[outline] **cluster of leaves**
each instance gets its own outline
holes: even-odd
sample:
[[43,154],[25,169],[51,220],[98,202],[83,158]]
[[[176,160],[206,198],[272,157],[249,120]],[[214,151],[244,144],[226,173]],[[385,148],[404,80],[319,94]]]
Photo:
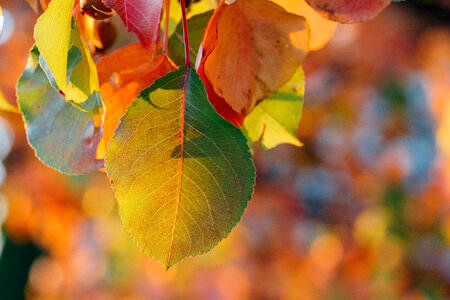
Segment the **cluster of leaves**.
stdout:
[[[350,23],[372,18],[389,4],[390,0],[352,1],[308,0],[242,0],[210,6],[211,10],[186,18],[185,1],[181,0],[181,21],[170,37],[168,27],[174,7],[162,0],[120,0],[86,1],[98,11],[99,4],[118,13],[126,27],[137,35],[142,44],[130,44],[103,57],[95,63],[79,20],[80,7],[71,0],[40,1],[45,12],[38,19],[34,33],[36,44],[31,51],[27,66],[17,85],[18,104],[25,121],[28,140],[43,163],[64,173],[79,174],[105,168],[115,192],[124,226],[141,249],[168,267],[185,257],[207,252],[227,235],[240,219],[253,192],[256,175],[248,145],[259,140],[267,150],[283,142],[301,146],[296,134],[302,108],[304,83],[301,65],[309,50],[318,49],[326,43],[337,24],[319,15],[340,22]],[[165,10],[165,25],[160,19]],[[28,1],[36,7],[38,1]]]

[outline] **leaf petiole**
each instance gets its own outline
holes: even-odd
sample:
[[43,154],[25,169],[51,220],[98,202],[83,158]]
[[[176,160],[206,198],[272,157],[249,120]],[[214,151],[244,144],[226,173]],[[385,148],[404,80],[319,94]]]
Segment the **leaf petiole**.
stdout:
[[186,66],[189,67],[190,65],[190,58],[189,41],[187,25],[186,8],[185,4],[185,0],[181,0],[182,17],[183,27],[184,42],[185,50],[185,56]]

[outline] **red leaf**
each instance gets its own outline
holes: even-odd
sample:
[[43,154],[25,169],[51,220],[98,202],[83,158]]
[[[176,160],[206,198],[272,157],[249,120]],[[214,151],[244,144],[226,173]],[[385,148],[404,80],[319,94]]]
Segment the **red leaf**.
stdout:
[[159,27],[163,0],[102,0],[105,5],[113,9],[118,13],[128,30],[135,33],[145,48],[151,50],[155,38]]
[[221,97],[216,93],[204,74],[204,63],[207,57],[209,56],[216,46],[217,42],[217,30],[208,30],[211,28],[217,28],[217,14],[214,14],[211,18],[205,31],[205,34],[203,40],[203,52],[201,61],[198,69],[198,73],[205,86],[206,91],[208,95],[208,99],[215,109],[217,113],[221,115],[225,119],[240,128],[241,128],[245,117],[245,112],[238,113],[232,109],[230,105]]
[[366,21],[372,19],[388,6],[392,0],[306,0],[308,4],[323,16],[334,21],[342,23],[353,23]]

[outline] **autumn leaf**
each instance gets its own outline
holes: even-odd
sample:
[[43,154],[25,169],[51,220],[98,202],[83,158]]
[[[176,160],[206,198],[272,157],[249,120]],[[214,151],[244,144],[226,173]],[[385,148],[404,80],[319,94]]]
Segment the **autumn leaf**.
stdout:
[[310,33],[311,34],[310,39],[309,50],[317,50],[323,47],[329,40],[333,34],[335,30],[337,23],[326,18],[322,16],[317,12],[309,6],[305,0],[274,0],[272,1],[278,4],[284,8],[289,12],[304,17],[309,25]]
[[[92,93],[99,90],[97,75],[94,63],[86,44],[82,39],[74,21],[72,24],[72,14],[73,0],[55,0],[51,1],[47,9],[38,20],[35,27],[34,36],[36,41],[36,45],[47,64],[56,81],[58,87],[65,96],[65,100],[81,103],[87,100]],[[82,59],[78,68],[73,72],[69,83],[67,80],[67,70],[68,52],[72,43],[82,52]]]
[[209,103],[201,81],[193,68],[182,67],[159,79],[149,88],[144,90],[128,109],[110,143],[106,156],[106,169],[116,193],[124,226],[142,250],[160,261],[164,266],[169,267],[185,257],[204,253],[213,247],[228,234],[241,217],[251,197],[255,180],[255,171],[246,141],[241,131],[218,115]]
[[142,0],[138,1],[134,0],[102,0],[105,5],[113,9],[118,13],[128,30],[135,33],[145,49],[151,50],[159,28],[163,0]]
[[[197,56],[198,51],[203,38],[204,32],[209,20],[213,14],[213,10],[211,10],[206,12],[192,17],[187,20],[189,39],[189,46],[191,62],[193,64],[195,64],[195,60]],[[170,58],[178,65],[183,65],[185,62],[185,53],[183,34],[183,27],[182,22],[179,22],[174,33],[170,38],[168,44],[168,53]]]
[[297,146],[302,146],[301,142],[298,140],[296,132],[300,121],[303,103],[304,79],[302,68],[299,68],[297,72],[291,80],[270,98],[259,103],[255,108],[245,119],[243,126],[243,130],[250,141],[255,142],[261,140],[261,144],[265,149],[269,149],[283,143],[288,143]]
[[103,137],[99,145],[98,152],[98,157],[103,158],[106,151],[107,145],[119,123],[121,118],[125,113],[126,109],[138,95],[140,91],[152,84],[156,79],[175,69],[172,63],[168,60],[166,56],[161,54],[153,58],[152,55],[139,44],[131,44],[101,58],[97,64],[99,72],[100,90],[106,109],[103,127]]
[[96,150],[102,134],[102,129],[98,125],[94,127],[94,122],[99,113],[101,105],[101,100],[98,94],[94,93],[88,100],[81,104],[82,110],[63,100],[62,96],[52,87],[45,73],[39,63],[39,51],[35,46],[30,54],[27,66],[17,85],[18,103],[26,124],[27,138],[39,158],[47,165],[64,173],[75,174],[82,174],[102,167],[103,162],[96,159]]
[[[203,46],[204,74],[216,93],[225,100],[238,113],[250,113],[258,102],[270,96],[290,79],[301,64],[307,53],[309,41],[309,34],[304,18],[287,12],[280,6],[267,0],[237,0],[229,5],[222,3],[217,9],[211,20],[204,38]],[[208,38],[209,34],[216,38]]]
[[391,2],[391,0],[306,0],[308,4],[323,16],[331,20],[342,23],[353,23],[366,21],[372,19],[387,7]]

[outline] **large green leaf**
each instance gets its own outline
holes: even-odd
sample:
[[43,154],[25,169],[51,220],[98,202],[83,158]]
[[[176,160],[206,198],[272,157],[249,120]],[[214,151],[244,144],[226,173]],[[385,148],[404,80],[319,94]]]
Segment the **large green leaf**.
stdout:
[[[203,38],[203,35],[209,20],[212,15],[214,11],[212,10],[206,12],[192,17],[188,19],[188,28],[191,63],[195,64],[197,53]],[[185,61],[185,56],[183,33],[183,26],[181,20],[177,26],[175,31],[168,41],[168,52],[171,59],[178,65],[183,65]]]
[[143,251],[160,261],[164,266],[169,267],[185,257],[204,253],[213,247],[229,233],[241,217],[251,197],[255,180],[255,172],[245,137],[236,127],[219,116],[209,102],[202,82],[192,66],[187,73],[185,66],[157,80],[151,87],[144,90],[128,109],[110,143],[106,156],[106,169],[115,190],[124,226]]
[[37,155],[45,164],[64,173],[79,174],[88,172],[100,168],[103,164],[101,160],[96,159],[96,152],[98,144],[102,136],[102,127],[94,127],[94,118],[98,117],[101,99],[98,93],[93,93],[86,102],[81,104],[83,111],[62,99],[61,95],[51,86],[47,77],[39,63],[39,52],[36,47],[30,53],[28,64],[17,85],[18,103],[26,124],[27,138]]
[[[66,100],[78,103],[85,102],[93,92],[99,90],[98,78],[94,63],[86,44],[82,39],[74,21],[72,24],[72,16],[73,0],[55,0],[51,1],[46,11],[41,15],[36,24],[34,32],[34,37],[36,41],[36,45],[47,64],[56,81],[58,87],[65,96]],[[82,52],[82,60],[78,68],[73,72],[69,83],[67,79],[67,69],[68,53],[73,44]]]
[[303,103],[304,81],[303,71],[300,67],[293,78],[270,98],[259,103],[255,108],[245,119],[243,125],[243,130],[250,141],[255,142],[260,140],[264,148],[269,149],[283,143],[289,143],[298,146],[302,145],[296,135],[297,130],[300,120]]

